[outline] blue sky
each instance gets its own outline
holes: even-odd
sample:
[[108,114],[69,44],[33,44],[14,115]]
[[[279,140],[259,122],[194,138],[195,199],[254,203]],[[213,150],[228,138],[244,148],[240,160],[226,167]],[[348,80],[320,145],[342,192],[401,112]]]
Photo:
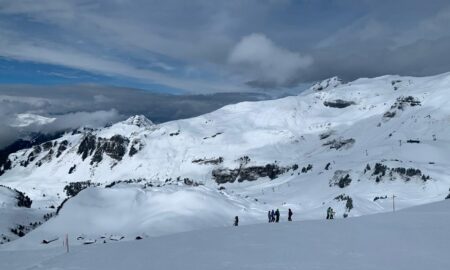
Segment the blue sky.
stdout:
[[0,58],[0,84],[21,84],[41,86],[44,85],[54,86],[61,85],[87,85],[91,84],[133,88],[146,90],[158,93],[179,94],[183,94],[185,90],[170,87],[149,81],[141,80],[137,80],[123,76],[110,76],[67,67],[58,65],[54,65],[36,62],[26,61],[19,61],[14,59]]
[[69,0],[65,1],[51,0],[0,0],[0,84],[71,84],[90,83],[141,88],[158,92],[177,93],[250,92],[296,88],[300,84],[312,82],[336,75],[346,80],[390,74],[423,76],[450,71],[450,60],[446,48],[450,47],[450,2],[438,0],[425,1],[403,0],[394,1],[376,0],[281,0],[211,1],[207,0],[175,1]]

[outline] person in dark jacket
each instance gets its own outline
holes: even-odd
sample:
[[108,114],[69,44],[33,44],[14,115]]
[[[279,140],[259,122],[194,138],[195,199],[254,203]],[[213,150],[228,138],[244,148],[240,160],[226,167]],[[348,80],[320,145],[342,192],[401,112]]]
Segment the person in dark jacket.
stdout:
[[327,215],[326,219],[334,219],[334,214],[335,214],[334,210],[330,207],[328,207],[327,211]]
[[238,216],[235,216],[234,226],[238,226],[239,220]]
[[280,219],[280,213],[278,208],[275,212],[275,218],[276,218],[275,222],[278,223]]
[[271,213],[271,222],[275,222],[275,212],[272,208]]
[[268,222],[271,223],[272,221],[272,217],[270,209],[268,212]]
[[288,214],[288,221],[292,221],[292,217],[293,213],[291,209],[289,207]]

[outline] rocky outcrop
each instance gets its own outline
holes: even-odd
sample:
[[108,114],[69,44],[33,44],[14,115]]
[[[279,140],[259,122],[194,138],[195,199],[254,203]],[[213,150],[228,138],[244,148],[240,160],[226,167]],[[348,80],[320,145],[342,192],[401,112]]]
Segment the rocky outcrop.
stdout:
[[127,150],[129,142],[128,138],[124,137],[120,135],[115,135],[108,139],[97,137],[91,134],[87,134],[83,139],[80,144],[77,153],[81,155],[82,159],[85,160],[88,156],[92,156],[90,164],[92,165],[101,162],[103,159],[103,153],[114,159],[118,161],[121,161]]
[[10,191],[12,196],[16,199],[16,205],[17,207],[21,207],[30,208],[32,204],[32,200],[23,192],[19,191],[19,190],[8,187],[9,186],[0,185],[0,188],[5,189]]
[[393,181],[399,178],[407,182],[413,179],[420,179],[425,182],[431,179],[431,177],[422,173],[420,169],[399,167],[391,168],[381,163],[375,163],[373,170],[366,170],[371,167],[368,164],[363,172],[366,173],[372,171],[371,176],[375,177],[375,181],[378,183],[385,179],[389,179],[389,180]]
[[351,171],[340,170],[336,170],[332,179],[330,180],[329,185],[330,187],[334,186],[338,186],[340,188],[344,188],[348,186],[349,186],[352,181],[352,180],[349,173]]
[[355,139],[351,138],[347,139],[340,138],[336,139],[330,140],[323,144],[323,146],[329,146],[330,149],[334,149],[338,150],[342,148],[344,149],[348,149],[349,148],[355,143]]
[[395,117],[397,115],[399,111],[403,111],[406,107],[410,107],[421,106],[421,101],[416,98],[412,96],[406,96],[408,97],[401,96],[399,97],[398,97],[395,103],[391,106],[389,111],[388,111],[383,114],[383,118],[384,120],[388,120]]
[[195,159],[191,162],[194,163],[204,165],[217,165],[223,162],[224,161],[223,157],[220,157],[216,158],[209,158]]
[[256,166],[242,167],[235,169],[222,168],[214,169],[212,172],[212,176],[215,181],[219,184],[228,183],[232,183],[236,181],[240,182],[247,181],[253,181],[259,178],[268,177],[272,180],[277,178],[280,175],[289,171],[293,167],[282,167],[276,164],[267,164],[264,166]]
[[91,165],[95,163],[100,163],[103,159],[103,153],[114,159],[118,161],[122,160],[122,159],[126,152],[129,143],[128,139],[120,135],[113,135],[110,139],[98,138],[96,149],[93,156],[91,160]]
[[335,108],[345,108],[352,105],[355,105],[356,103],[352,101],[347,101],[340,99],[335,99],[337,100],[328,101],[324,101],[324,106]]
[[315,91],[321,91],[332,88],[336,88],[338,86],[342,84],[342,80],[339,78],[335,76],[335,77],[330,78],[317,83],[312,86],[312,89]]
[[346,211],[347,213],[351,211],[352,208],[353,210],[353,200],[350,196],[343,194],[340,195],[334,198],[335,200],[340,201],[345,201],[346,203],[345,208],[346,206]]
[[62,153],[66,150],[68,146],[68,142],[67,140],[63,140],[59,145],[59,147],[58,147],[56,156],[57,158],[61,156]]
[[131,157],[133,156],[137,153],[143,149],[144,145],[141,141],[142,140],[135,139],[132,143],[129,152],[129,156]]
[[89,133],[85,135],[81,142],[77,151],[77,153],[81,155],[83,162],[88,156],[92,155],[92,154],[96,148],[96,137],[90,133]]

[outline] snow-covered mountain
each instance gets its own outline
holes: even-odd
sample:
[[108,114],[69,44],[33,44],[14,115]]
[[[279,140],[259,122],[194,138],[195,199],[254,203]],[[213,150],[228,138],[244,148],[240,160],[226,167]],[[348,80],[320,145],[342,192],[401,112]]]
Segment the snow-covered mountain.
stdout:
[[[57,139],[9,155],[9,160],[0,169],[0,184],[22,191],[33,200],[32,209],[55,209],[69,196],[75,195],[82,189],[89,187],[65,203],[60,214],[25,237],[34,243],[68,232],[73,236],[85,235],[79,239],[101,239],[102,233],[121,234],[131,238],[140,235],[159,235],[205,227],[230,225],[234,216],[239,215],[243,223],[265,222],[268,209],[279,208],[284,216],[288,208],[293,209],[296,220],[324,218],[326,209],[332,205],[339,217],[356,216],[392,210],[392,194],[397,209],[444,199],[448,194],[450,183],[446,173],[450,162],[450,92],[450,73],[437,76],[420,78],[392,76],[358,80],[344,84],[336,77],[317,84],[298,96],[269,101],[247,102],[227,106],[214,112],[193,118],[155,125],[143,116],[137,116],[102,129],[82,129],[64,135]],[[76,220],[84,220],[84,225],[76,224]]]

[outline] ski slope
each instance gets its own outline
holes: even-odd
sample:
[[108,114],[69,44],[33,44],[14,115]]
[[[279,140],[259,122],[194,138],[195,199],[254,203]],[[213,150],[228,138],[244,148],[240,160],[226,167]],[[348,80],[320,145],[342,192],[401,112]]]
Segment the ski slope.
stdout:
[[372,269],[420,270],[425,269],[442,270],[449,269],[448,242],[450,238],[450,200],[411,208],[393,213],[387,213],[347,219],[292,222],[285,222],[277,224],[264,224],[194,231],[166,236],[111,244],[98,243],[86,246],[74,246],[67,255],[62,245],[52,249],[25,251],[0,251],[0,268],[13,270],[26,269],[72,269],[85,270],[154,269],[165,270],[187,269],[206,270],[215,269],[219,270],[232,269],[325,269],[349,270]]

